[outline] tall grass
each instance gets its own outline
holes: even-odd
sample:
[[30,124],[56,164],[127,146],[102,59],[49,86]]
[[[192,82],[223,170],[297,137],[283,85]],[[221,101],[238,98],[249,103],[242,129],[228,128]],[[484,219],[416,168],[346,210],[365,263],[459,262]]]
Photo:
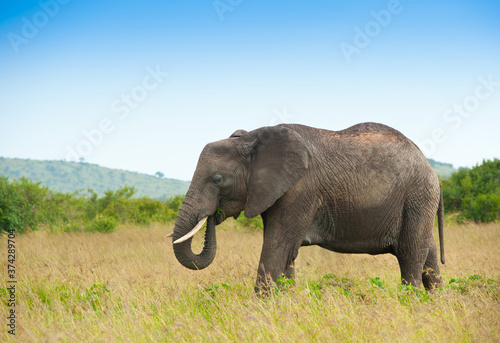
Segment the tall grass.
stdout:
[[[185,342],[244,341],[280,342],[325,341],[390,341],[487,342],[500,341],[500,224],[458,226],[446,228],[445,241],[447,264],[441,267],[446,287],[430,295],[400,286],[397,260],[391,255],[372,256],[336,254],[317,247],[302,248],[299,252],[296,282],[284,281],[283,287],[264,300],[254,296],[253,290],[263,233],[244,231],[233,221],[218,228],[218,254],[212,265],[201,271],[191,271],[181,266],[174,257],[170,239],[165,236],[172,228],[172,224],[141,227],[121,225],[116,232],[106,234],[79,232],[51,234],[43,230],[17,236],[18,323],[16,339],[20,342],[177,341]],[[1,238],[0,259],[7,261],[6,238]],[[7,271],[6,263],[1,263],[2,287],[6,288]],[[1,325],[0,341],[15,341]],[[202,234],[198,234],[193,245],[200,251]],[[3,306],[2,318],[6,317],[7,307]]]

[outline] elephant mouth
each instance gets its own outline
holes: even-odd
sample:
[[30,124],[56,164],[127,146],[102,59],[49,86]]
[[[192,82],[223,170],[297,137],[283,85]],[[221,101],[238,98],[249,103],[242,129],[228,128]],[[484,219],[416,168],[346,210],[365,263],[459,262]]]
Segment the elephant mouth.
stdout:
[[[183,236],[172,243],[176,244],[181,243],[189,239],[195,235],[203,226],[209,217],[207,216],[206,216],[199,221],[193,229]],[[173,236],[173,232],[170,234],[166,236]]]
[[[215,225],[218,225],[222,223],[226,218],[226,217],[223,211],[219,209],[213,215],[202,218],[196,225],[193,229],[186,234],[180,238],[174,241],[174,244],[182,243],[183,242],[194,236],[204,225],[209,217],[213,217],[215,220]],[[173,232],[169,234],[168,233],[167,237],[171,237],[173,236]]]
[[[203,227],[208,218],[213,217],[215,224],[215,225],[219,225],[227,219],[227,217],[221,207],[219,206],[215,213],[211,215],[205,217],[201,219],[195,227],[185,235],[173,242],[175,244],[183,242],[192,237]],[[167,237],[173,237],[173,232],[169,234],[168,233]],[[239,212],[237,216],[232,216],[236,219],[239,215]]]
[[226,217],[223,211],[221,210],[217,210],[215,214],[214,212],[215,222],[215,224],[218,225],[222,223],[226,218]]
[[[173,243],[173,247],[176,258],[184,267],[194,270],[200,270],[209,266],[215,258],[216,252],[215,218],[213,215],[211,216],[207,216],[203,218],[196,224],[192,230],[180,237],[175,239]],[[202,252],[198,254],[193,253],[191,246],[193,237],[197,232],[201,230],[205,223],[207,223],[207,228],[205,234],[205,239]]]

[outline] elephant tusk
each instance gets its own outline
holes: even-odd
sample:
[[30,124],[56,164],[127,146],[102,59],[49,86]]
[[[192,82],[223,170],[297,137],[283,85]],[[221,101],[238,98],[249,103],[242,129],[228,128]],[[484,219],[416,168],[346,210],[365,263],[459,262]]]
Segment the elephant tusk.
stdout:
[[183,242],[195,235],[202,227],[207,220],[208,218],[208,216],[206,216],[198,222],[198,223],[192,230],[182,237],[173,242],[175,244]]
[[170,233],[165,236],[169,237],[172,237],[173,236],[173,232]]

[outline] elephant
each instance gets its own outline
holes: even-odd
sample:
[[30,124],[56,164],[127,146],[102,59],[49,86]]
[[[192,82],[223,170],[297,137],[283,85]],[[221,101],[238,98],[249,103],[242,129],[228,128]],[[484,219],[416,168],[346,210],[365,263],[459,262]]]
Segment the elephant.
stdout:
[[[427,292],[443,285],[438,263],[436,243],[433,238],[433,226],[437,212],[441,259],[444,265],[443,222],[443,199],[441,185],[438,176],[417,146],[400,132],[386,125],[368,122],[355,125],[340,131],[325,130],[298,124],[284,124],[259,128],[252,131],[237,130],[229,138],[207,144],[201,153],[193,178],[174,225],[172,236],[174,255],[184,267],[195,270],[206,268],[214,260],[216,252],[216,238],[215,227],[229,217],[237,218],[242,212],[249,218],[261,215],[263,222],[263,242],[255,286],[255,293],[268,292],[280,276],[294,278],[294,263],[300,247],[316,245],[338,253],[392,254],[398,259],[402,283],[420,288],[422,282]],[[203,251],[196,256],[191,249],[191,238],[206,222],[207,226]]]

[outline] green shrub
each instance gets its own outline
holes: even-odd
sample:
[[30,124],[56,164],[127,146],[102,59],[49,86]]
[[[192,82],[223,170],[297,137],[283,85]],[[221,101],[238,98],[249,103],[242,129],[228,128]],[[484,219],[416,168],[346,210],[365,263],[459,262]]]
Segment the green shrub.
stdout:
[[450,178],[442,180],[444,208],[446,212],[457,212],[461,214],[456,218],[460,221],[465,219],[477,222],[491,222],[500,220],[500,159],[495,159],[490,161],[485,159],[482,164],[469,169],[462,169],[452,175]]
[[476,222],[482,222],[484,223],[493,222],[500,218],[500,195],[490,194],[480,194],[474,198],[469,197],[465,197],[462,201],[462,211],[465,218],[474,220]]
[[[55,227],[65,227],[65,231],[74,231],[78,228],[82,227],[81,223],[85,221],[85,206],[86,202],[85,198],[80,197],[75,194],[62,193],[50,191],[45,198],[43,206],[40,208],[41,222],[52,229]],[[74,230],[68,228],[76,228]]]
[[108,233],[115,231],[116,228],[118,224],[116,220],[114,218],[105,216],[99,216],[90,222],[90,223],[87,227],[87,231],[93,232]]
[[20,233],[25,232],[28,228],[36,229],[41,225],[48,227],[51,232],[69,232],[85,230],[91,232],[111,232],[115,230],[118,224],[129,223],[145,225],[155,222],[165,223],[176,219],[180,207],[184,198],[180,196],[171,197],[166,201],[144,197],[140,198],[132,198],[135,193],[134,187],[125,186],[117,190],[107,190],[102,198],[90,188],[85,192],[76,192],[72,194],[56,192],[24,178],[11,181],[6,177],[0,177],[0,230],[14,230]]
[[248,218],[244,216],[244,212],[242,212],[236,221],[242,225],[243,226],[251,230],[262,230],[263,228],[263,224],[261,216],[257,216],[253,218]]
[[185,196],[183,195],[178,195],[170,197],[166,200],[165,205],[166,206],[165,211],[165,217],[167,221],[175,221],[180,208],[184,200]]
[[[13,230],[22,233],[29,229],[35,230],[41,226],[45,227],[52,232],[76,232],[80,231],[95,232],[113,232],[119,224],[149,225],[154,222],[163,224],[176,220],[180,208],[185,197],[181,195],[170,197],[166,201],[145,197],[133,198],[135,191],[134,187],[125,186],[117,190],[109,190],[101,197],[91,189],[77,192],[72,194],[56,192],[24,178],[12,181],[5,177],[0,177],[0,230]],[[251,230],[261,230],[263,226],[261,217],[247,218],[242,214],[237,220],[239,224]]]
[[0,176],[0,231],[15,231],[21,233],[25,232],[28,227],[32,229],[37,229],[42,219],[40,210],[49,191],[46,187],[41,187],[39,183],[34,183],[27,179],[23,178],[9,182],[8,177]]

